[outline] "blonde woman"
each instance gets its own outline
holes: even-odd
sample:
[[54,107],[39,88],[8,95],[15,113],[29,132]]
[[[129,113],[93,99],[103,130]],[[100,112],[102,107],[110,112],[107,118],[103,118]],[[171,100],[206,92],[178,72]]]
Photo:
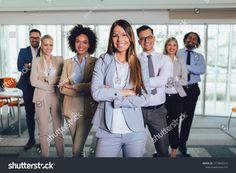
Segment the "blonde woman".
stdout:
[[96,104],[93,100],[91,96],[90,90],[91,82],[94,66],[95,66],[96,58],[91,56],[95,51],[97,42],[95,33],[88,27],[84,27],[81,25],[77,25],[73,27],[69,33],[68,40],[69,46],[72,51],[76,53],[74,57],[66,60],[65,61],[61,78],[59,86],[60,88],[60,92],[64,95],[63,108],[63,113],[66,118],[68,127],[69,127],[72,138],[73,145],[72,150],[73,157],[83,157],[83,149],[88,135],[92,126],[91,121],[93,116],[96,109]]
[[57,96],[56,91],[60,76],[63,64],[63,57],[57,57],[52,55],[53,45],[53,38],[49,35],[44,35],[41,39],[41,49],[40,56],[33,59],[32,63],[32,67],[30,79],[32,85],[35,89],[33,99],[34,104],[35,102],[35,107],[37,124],[39,129],[39,138],[41,147],[42,157],[49,157],[49,150],[50,142],[48,139],[48,132],[49,122],[52,121],[54,136],[55,144],[58,157],[64,157],[64,152],[63,135],[59,132],[61,127],[61,117],[59,103],[59,99]]
[[[169,133],[169,141],[171,148],[171,157],[176,157],[176,153],[179,143],[179,135],[178,130],[179,122],[179,118],[181,114],[182,110],[182,97],[183,97],[187,96],[183,88],[187,83],[187,71],[185,63],[183,59],[179,59],[175,56],[178,50],[178,43],[176,39],[177,38],[171,37],[165,42],[164,52],[171,60],[171,75],[168,79],[168,81],[166,85],[166,101],[165,105],[167,110],[167,122],[168,126],[172,126],[173,128]],[[172,124],[176,122],[175,126]]]

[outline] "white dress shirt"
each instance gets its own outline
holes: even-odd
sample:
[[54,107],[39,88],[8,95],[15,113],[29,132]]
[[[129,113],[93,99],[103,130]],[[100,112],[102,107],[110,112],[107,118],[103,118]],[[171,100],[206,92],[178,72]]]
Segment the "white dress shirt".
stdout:
[[[149,55],[152,55],[152,60],[154,68],[154,71],[155,77],[151,77],[149,78],[150,80],[151,89],[157,88],[157,92],[154,96],[152,93],[150,100],[149,106],[154,106],[163,104],[166,100],[165,91],[165,86],[169,77],[170,77],[171,73],[171,61],[168,56],[158,53],[155,51],[154,51]],[[141,59],[147,62],[148,61],[147,56],[148,55],[146,52],[142,52],[137,56]]]
[[39,48],[34,48],[31,46],[30,46],[32,54],[33,59],[35,57],[37,57],[38,51]]
[[[117,58],[115,59],[116,67],[115,73],[113,78],[114,88],[120,88],[120,89],[124,88],[125,85],[127,81],[129,73],[129,64],[127,63],[123,64],[118,61]],[[113,110],[113,116],[111,128],[111,133],[114,133],[123,134],[132,132],[128,127],[125,121],[123,113],[121,108],[119,108]],[[117,79],[120,79],[118,83],[117,80]]]
[[170,59],[171,61],[170,60],[171,66],[171,74],[170,79],[169,77],[167,82],[166,93],[169,94],[177,94],[178,93],[174,86],[169,87],[167,87],[171,85],[168,85],[169,82],[170,84],[174,82],[174,81],[178,79],[175,79],[174,72],[174,62],[173,62],[178,60],[176,57],[176,55],[174,58],[173,61],[172,60],[171,59],[169,56]]

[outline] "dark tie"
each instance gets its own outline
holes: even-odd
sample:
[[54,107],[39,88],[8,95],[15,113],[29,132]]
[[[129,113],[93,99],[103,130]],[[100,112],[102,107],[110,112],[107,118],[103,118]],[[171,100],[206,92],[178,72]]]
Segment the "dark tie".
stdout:
[[[148,61],[148,67],[149,73],[149,77],[155,77],[153,65],[152,58],[151,60],[152,55],[147,55]],[[155,95],[157,92],[156,88],[152,90],[151,89],[151,94]]]
[[192,51],[187,50],[187,60],[186,64],[189,65],[191,65],[191,53]]
[[[189,65],[191,65],[191,52],[193,51],[187,50],[187,60],[186,64]],[[189,82],[190,78],[190,74],[189,72],[187,78],[189,79],[187,79]]]

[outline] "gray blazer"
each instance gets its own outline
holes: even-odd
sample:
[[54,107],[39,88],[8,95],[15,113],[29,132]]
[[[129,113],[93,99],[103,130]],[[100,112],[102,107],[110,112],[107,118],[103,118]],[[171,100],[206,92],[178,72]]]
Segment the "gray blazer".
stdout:
[[[96,126],[102,129],[110,131],[112,123],[113,115],[113,108],[121,108],[123,112],[125,121],[130,130],[135,132],[140,131],[145,131],[144,123],[141,108],[143,106],[148,105],[150,97],[150,86],[148,74],[148,66],[146,62],[140,62],[142,69],[142,76],[144,85],[147,91],[147,94],[143,89],[141,95],[124,97],[122,95],[122,89],[114,89],[113,77],[115,73],[115,56],[108,54],[104,54],[99,57],[96,63],[93,74],[91,86],[91,90],[94,100],[98,102],[97,110],[96,111],[92,122]],[[124,89],[132,89],[133,87],[131,83],[129,83],[129,75]],[[105,87],[103,85],[110,86],[110,88]]]
[[[181,77],[181,79],[177,81],[175,80],[173,85],[176,90],[178,93],[180,97],[182,97],[186,96],[186,92],[184,91],[183,86],[187,85],[187,70],[186,65],[183,59],[178,58],[178,59],[173,61],[173,69],[174,79],[176,79],[176,76]],[[167,84],[168,86],[168,83]]]

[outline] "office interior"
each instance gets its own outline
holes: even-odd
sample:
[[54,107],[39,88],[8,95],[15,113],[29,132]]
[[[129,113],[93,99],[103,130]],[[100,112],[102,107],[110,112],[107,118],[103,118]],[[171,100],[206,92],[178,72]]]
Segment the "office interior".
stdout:
[[[192,157],[236,157],[236,113],[234,107],[236,107],[236,13],[236,0],[178,0],[180,1],[168,0],[163,1],[157,0],[121,0],[117,1],[99,0],[43,0],[39,1],[33,0],[0,0],[0,78],[9,77],[13,77],[18,81],[20,77],[20,73],[17,69],[17,56],[20,49],[29,45],[29,31],[34,28],[39,29],[43,35],[50,34],[54,39],[54,46],[53,55],[63,56],[64,60],[70,58],[75,54],[69,50],[67,40],[68,32],[74,25],[79,24],[88,26],[94,30],[98,38],[97,48],[94,54],[95,57],[106,51],[110,27],[113,22],[118,19],[125,19],[131,23],[134,30],[144,24],[151,26],[154,30],[154,36],[156,37],[155,48],[156,51],[162,53],[166,39],[170,37],[178,38],[179,48],[183,48],[183,38],[185,34],[191,31],[196,32],[200,35],[202,41],[200,46],[196,51],[204,55],[207,67],[206,74],[201,76],[201,81],[199,84],[201,92],[198,100],[193,123],[188,144]],[[2,124],[0,128],[0,157],[40,157],[40,148],[34,147],[28,151],[23,151],[23,146],[28,140],[23,104],[20,108],[20,116],[17,115],[18,112],[17,107],[10,108],[7,106],[1,106]],[[96,143],[95,128],[93,128],[90,133],[84,149],[85,157],[94,157]],[[66,157],[71,157],[71,148],[72,144],[68,130],[64,135],[65,137],[65,153]],[[144,157],[152,157],[154,148],[151,137],[149,136]],[[52,157],[56,157],[56,150],[53,143],[50,152]],[[141,48],[137,41],[136,36],[136,49],[138,53],[141,52]],[[19,117],[21,122],[21,131],[19,135]]]

